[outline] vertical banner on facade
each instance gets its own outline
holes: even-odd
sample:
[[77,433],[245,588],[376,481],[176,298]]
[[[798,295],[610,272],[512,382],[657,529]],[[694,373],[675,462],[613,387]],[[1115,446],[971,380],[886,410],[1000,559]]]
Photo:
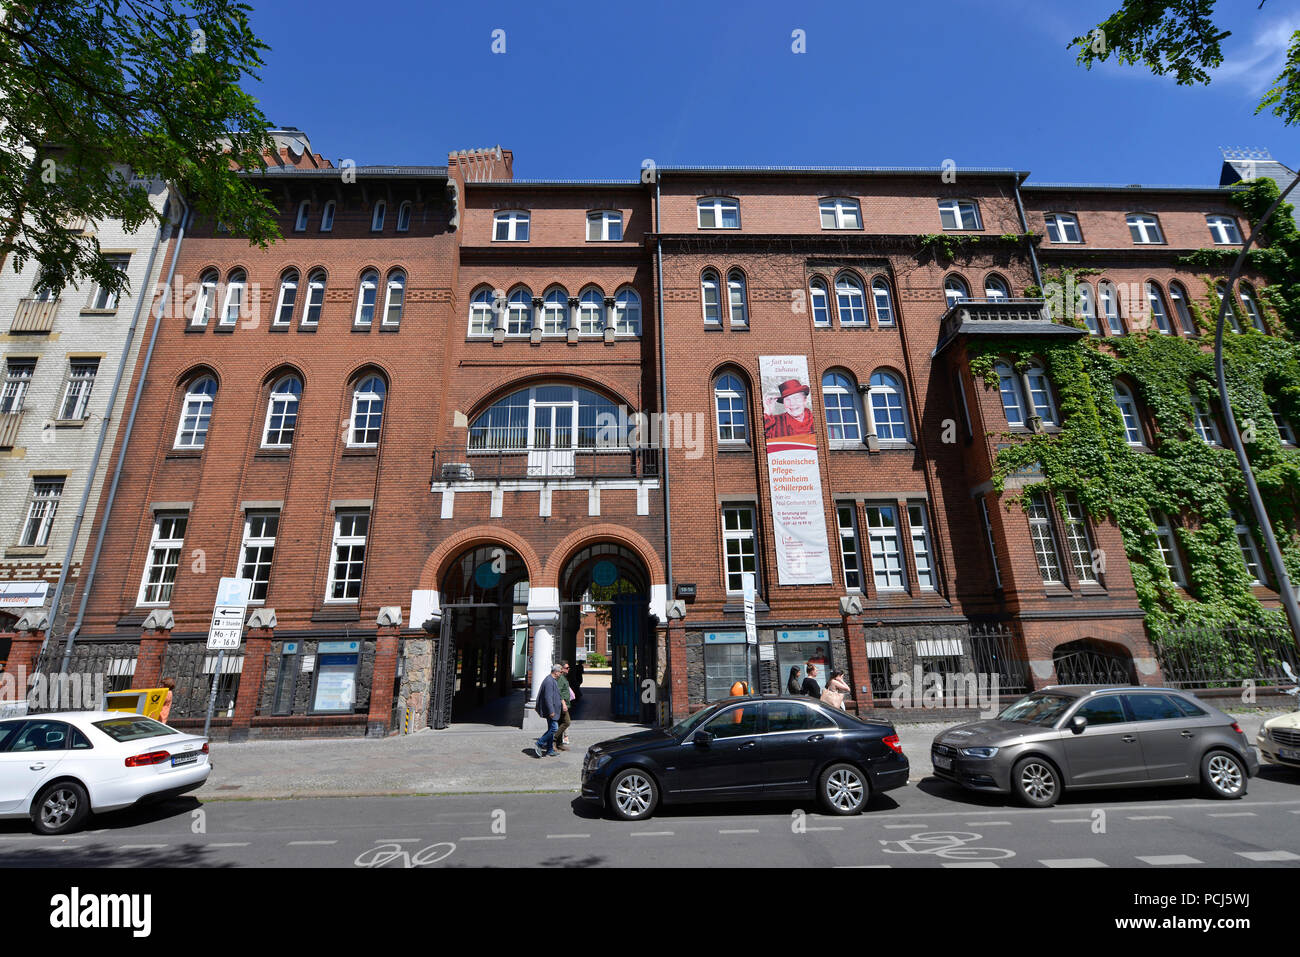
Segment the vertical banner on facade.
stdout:
[[821,486],[814,413],[805,356],[763,356],[759,358],[764,427],[772,505],[779,584],[828,584],[832,582],[829,550]]

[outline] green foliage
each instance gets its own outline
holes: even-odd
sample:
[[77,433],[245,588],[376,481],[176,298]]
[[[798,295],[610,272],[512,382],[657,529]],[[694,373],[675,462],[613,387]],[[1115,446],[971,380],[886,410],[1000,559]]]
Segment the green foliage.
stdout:
[[[1007,357],[1021,370],[1035,357],[1044,361],[1058,396],[1060,431],[1011,437],[996,458],[995,483],[1000,490],[1014,473],[1033,475],[1035,484],[1026,489],[1072,494],[1095,521],[1113,520],[1119,528],[1150,634],[1157,639],[1181,628],[1230,625],[1285,626],[1280,612],[1267,611],[1253,595],[1235,535],[1232,508],[1250,520],[1243,479],[1232,450],[1202,442],[1193,424],[1193,398],[1218,411],[1210,340],[1139,334],[1101,340],[1091,337],[1068,341],[1030,337],[994,342],[973,342],[968,346],[973,374],[997,389],[996,358]],[[1293,339],[1251,332],[1225,335],[1225,360],[1236,420],[1242,431],[1260,489],[1291,574],[1300,573],[1300,547],[1293,533],[1300,522],[1300,451],[1282,445],[1272,415],[1273,408],[1295,422],[1300,414],[1300,348]],[[1156,428],[1150,452],[1130,447],[1112,391],[1119,378],[1131,388]],[[1190,600],[1170,582],[1149,512],[1171,515],[1183,553]],[[1046,282],[1067,285],[1068,270]],[[1218,303],[1205,304],[1211,316]]]
[[257,184],[236,174],[234,166],[260,170],[263,150],[271,147],[266,119],[240,83],[256,78],[265,46],[250,31],[247,5],[233,0],[64,0],[0,5],[0,200],[0,265],[12,255],[16,269],[35,259],[47,283],[56,290],[86,277],[104,287],[121,292],[125,279],[101,254],[97,240],[67,227],[80,220],[120,219],[129,231],[162,216],[150,205],[148,190],[130,175],[173,183],[199,211],[236,226],[252,243],[264,246],[279,236],[275,209]]
[[608,663],[606,656],[598,652],[592,652],[587,655],[587,666],[598,669],[606,667]]
[[[1072,39],[1069,46],[1078,49],[1078,62],[1089,68],[1112,57],[1121,64],[1143,64],[1156,76],[1172,74],[1179,85],[1209,84],[1212,71],[1224,64],[1221,42],[1231,34],[1217,26],[1213,19],[1215,0],[1123,0],[1121,8],[1086,34]],[[1269,109],[1288,126],[1300,122],[1300,29],[1293,34],[1284,69],[1264,96],[1255,112]]]

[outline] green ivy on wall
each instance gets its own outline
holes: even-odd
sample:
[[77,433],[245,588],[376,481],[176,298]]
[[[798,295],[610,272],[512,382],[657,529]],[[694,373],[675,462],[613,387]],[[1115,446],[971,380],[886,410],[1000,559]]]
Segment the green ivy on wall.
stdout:
[[[967,348],[974,374],[996,390],[995,360],[1004,356],[1022,371],[1035,357],[1045,363],[1057,396],[1061,429],[1012,439],[997,454],[994,483],[1000,492],[1014,472],[1034,476],[1025,493],[1040,490],[1073,495],[1094,521],[1113,520],[1120,530],[1149,633],[1159,641],[1185,628],[1239,626],[1286,627],[1282,612],[1265,609],[1253,593],[1235,533],[1234,508],[1252,528],[1264,567],[1269,563],[1246,499],[1244,481],[1231,448],[1206,444],[1193,423],[1193,398],[1221,419],[1214,374],[1212,322],[1218,311],[1213,278],[1226,276],[1234,253],[1207,249],[1187,259],[1187,265],[1207,269],[1205,302],[1190,304],[1202,334],[1196,338],[1142,332],[1104,339],[1027,337],[970,342]],[[1282,444],[1272,412],[1300,424],[1300,349],[1295,336],[1300,327],[1300,237],[1287,207],[1279,211],[1266,247],[1251,255],[1252,263],[1270,282],[1260,293],[1276,335],[1225,332],[1225,365],[1236,418],[1290,575],[1300,579],[1300,451]],[[1149,451],[1129,446],[1112,390],[1117,379],[1127,383],[1155,428]],[[1182,554],[1189,598],[1171,582],[1158,545],[1152,511],[1170,516]],[[1278,194],[1272,180],[1262,180],[1235,195],[1248,216],[1259,216]],[[1069,289],[1080,275],[1097,271],[1067,268],[1044,280]],[[1082,319],[1067,315],[1061,321],[1082,327]]]

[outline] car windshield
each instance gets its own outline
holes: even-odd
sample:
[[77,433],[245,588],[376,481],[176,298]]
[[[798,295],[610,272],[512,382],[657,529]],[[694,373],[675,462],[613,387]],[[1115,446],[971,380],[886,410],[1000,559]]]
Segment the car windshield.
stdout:
[[689,734],[717,712],[723,705],[715,704],[692,714],[672,727],[670,733],[676,737],[681,738]]
[[1031,694],[1019,700],[1004,710],[999,716],[999,720],[1032,724],[1042,726],[1051,726],[1071,704],[1074,699],[1066,696],[1047,694]]
[[94,722],[94,726],[118,742],[126,742],[145,738],[178,734],[175,730],[150,718],[141,716],[132,716]]

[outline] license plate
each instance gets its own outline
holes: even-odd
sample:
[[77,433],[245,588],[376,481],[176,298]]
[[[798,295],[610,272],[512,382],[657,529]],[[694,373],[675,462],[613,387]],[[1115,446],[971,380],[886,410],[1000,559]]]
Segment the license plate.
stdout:
[[952,758],[936,755],[933,758],[934,767],[949,771],[952,767]]
[[193,763],[197,761],[200,752],[195,751],[172,756],[172,764],[173,766]]
[[1280,748],[1278,753],[1281,758],[1296,761],[1300,761],[1300,750],[1284,748]]

